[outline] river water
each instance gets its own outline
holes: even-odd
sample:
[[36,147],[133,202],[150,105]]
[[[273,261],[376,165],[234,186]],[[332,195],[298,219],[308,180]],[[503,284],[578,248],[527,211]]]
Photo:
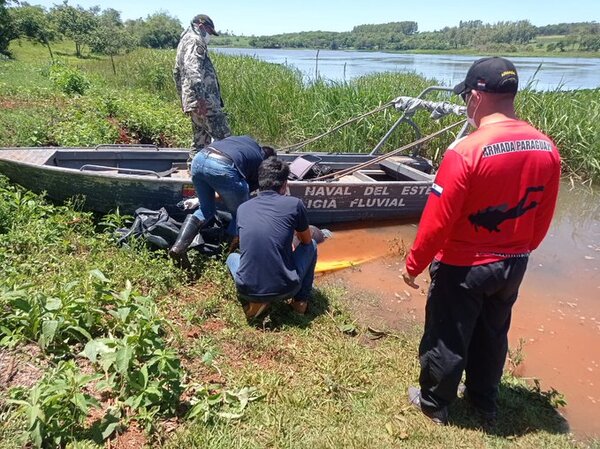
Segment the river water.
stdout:
[[[546,239],[530,258],[528,269],[513,315],[513,321],[509,335],[511,348],[517,348],[520,340],[524,340],[524,362],[518,367],[517,374],[525,377],[541,379],[542,389],[554,388],[565,395],[568,405],[561,411],[578,437],[600,436],[600,323],[600,190],[573,186],[565,181],[561,187],[557,211]],[[333,227],[335,237],[319,246],[319,261],[377,259],[356,268],[325,275],[317,282],[344,282],[351,290],[364,292],[371,300],[359,303],[357,313],[376,325],[399,329],[406,328],[407,322],[419,323],[424,319],[425,293],[428,285],[426,274],[418,277],[424,291],[420,293],[406,287],[398,273],[402,260],[394,251],[403,243],[409,248],[417,231],[417,223],[382,223],[369,225]]]
[[[290,65],[298,69],[309,79],[313,79],[316,73],[323,78],[336,81],[342,81],[377,72],[415,72],[448,86],[453,86],[463,80],[471,63],[480,57],[465,55],[440,55],[320,50],[317,65],[316,50],[277,49],[225,48],[213,47],[214,51],[226,54],[236,54],[251,55],[268,62]],[[541,90],[550,90],[559,89],[568,90],[600,87],[600,58],[510,57],[519,71],[520,83],[523,88],[531,81],[533,89]]]

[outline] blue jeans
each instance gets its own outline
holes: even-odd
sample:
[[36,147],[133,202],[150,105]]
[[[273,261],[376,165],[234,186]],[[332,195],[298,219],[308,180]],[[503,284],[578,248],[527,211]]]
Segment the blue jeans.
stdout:
[[[282,300],[292,298],[299,301],[306,301],[310,300],[310,294],[313,286],[315,270],[317,259],[317,244],[315,240],[312,240],[311,244],[299,244],[293,252],[293,258],[297,273],[300,280],[300,287],[288,292],[281,292],[280,294],[267,298],[270,301]],[[226,263],[230,272],[236,281],[236,274],[239,268],[241,255],[238,253],[231,253],[227,258]],[[264,301],[265,297],[256,297],[258,303]]]
[[249,199],[249,186],[234,164],[216,158],[210,157],[205,153],[199,152],[194,158],[191,165],[192,180],[200,203],[200,208],[193,213],[199,220],[210,220],[216,213],[215,192],[218,192],[226,208],[232,215],[232,219],[227,228],[227,233],[232,236],[237,235],[236,217],[237,209],[241,204]]

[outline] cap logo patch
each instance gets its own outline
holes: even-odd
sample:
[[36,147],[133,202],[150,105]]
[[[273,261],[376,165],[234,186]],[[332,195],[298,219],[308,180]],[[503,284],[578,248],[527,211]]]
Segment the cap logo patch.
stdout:
[[508,70],[501,73],[501,77],[510,76],[508,75],[516,76],[516,72],[512,70]]

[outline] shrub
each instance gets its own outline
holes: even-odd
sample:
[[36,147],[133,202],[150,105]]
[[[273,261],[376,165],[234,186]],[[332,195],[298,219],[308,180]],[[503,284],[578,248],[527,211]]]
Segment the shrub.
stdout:
[[49,76],[54,85],[62,92],[68,95],[75,95],[73,94],[83,95],[90,86],[90,82],[84,74],[79,69],[68,66],[59,62],[51,65],[49,72]]

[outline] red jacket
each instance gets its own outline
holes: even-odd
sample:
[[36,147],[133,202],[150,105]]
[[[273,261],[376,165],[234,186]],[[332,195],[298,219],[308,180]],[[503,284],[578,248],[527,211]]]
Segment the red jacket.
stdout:
[[449,265],[470,266],[494,262],[508,257],[525,256],[538,247],[548,230],[557,200],[560,176],[560,157],[555,145],[548,137],[525,122],[511,119],[484,125],[468,136],[454,143],[445,153],[419,224],[417,236],[406,262],[407,273],[414,276],[420,274],[434,258]]

